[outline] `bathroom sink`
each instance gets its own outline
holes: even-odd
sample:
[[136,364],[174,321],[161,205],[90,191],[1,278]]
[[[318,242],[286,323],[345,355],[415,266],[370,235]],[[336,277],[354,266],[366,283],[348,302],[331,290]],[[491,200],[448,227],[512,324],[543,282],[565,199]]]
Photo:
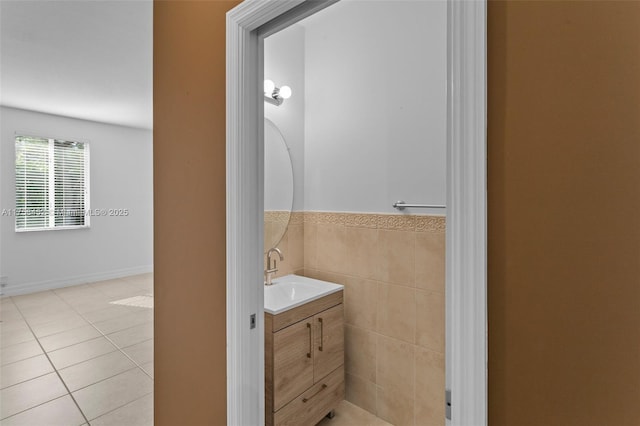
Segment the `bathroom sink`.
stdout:
[[272,285],[264,287],[264,308],[265,312],[275,315],[338,291],[343,290],[343,285],[328,282],[295,275],[288,275],[273,280]]

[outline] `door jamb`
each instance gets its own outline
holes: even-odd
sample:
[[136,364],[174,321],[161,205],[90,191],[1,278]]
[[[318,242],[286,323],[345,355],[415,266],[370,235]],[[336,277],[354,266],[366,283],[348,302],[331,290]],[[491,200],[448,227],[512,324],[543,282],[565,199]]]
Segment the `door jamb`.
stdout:
[[[264,425],[264,400],[263,245],[263,150],[261,140],[263,106],[262,93],[262,38],[332,4],[338,0],[246,0],[227,13],[226,85],[227,125],[226,133],[227,210],[227,424],[232,425]],[[448,425],[487,425],[487,302],[486,292],[487,258],[486,222],[486,0],[448,0],[447,165],[446,294],[446,387],[452,390],[452,418]],[[257,315],[257,328],[250,329],[250,315]]]

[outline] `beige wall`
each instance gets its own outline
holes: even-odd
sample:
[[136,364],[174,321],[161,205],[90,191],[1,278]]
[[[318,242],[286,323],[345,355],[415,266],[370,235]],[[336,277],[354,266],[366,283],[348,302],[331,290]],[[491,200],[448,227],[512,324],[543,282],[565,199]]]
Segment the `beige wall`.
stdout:
[[155,1],[154,6],[154,164],[155,340],[155,425],[226,425],[225,200],[225,13],[238,2],[232,1]]
[[[489,2],[488,66],[489,132],[489,418],[491,426],[564,425],[562,426],[640,425],[640,300],[640,227],[636,225],[640,212],[640,42],[640,2]],[[226,386],[224,351],[224,282],[216,278],[224,271],[224,116],[224,14],[236,2],[154,2],[154,110],[156,337],[156,424],[225,424]],[[194,157],[178,142],[191,135],[201,151]],[[210,198],[204,198],[194,190],[208,191]]]
[[640,425],[640,1],[515,1],[489,3],[488,71],[489,317],[489,423],[493,426],[567,426]]

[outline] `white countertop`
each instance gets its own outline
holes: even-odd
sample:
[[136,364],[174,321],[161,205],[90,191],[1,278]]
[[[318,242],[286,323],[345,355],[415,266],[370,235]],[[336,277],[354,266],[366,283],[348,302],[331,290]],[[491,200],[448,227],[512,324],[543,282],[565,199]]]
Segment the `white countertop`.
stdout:
[[339,291],[343,290],[344,286],[339,284],[324,281],[295,275],[287,275],[273,280],[272,285],[264,287],[264,311],[271,314],[278,314],[309,302]]

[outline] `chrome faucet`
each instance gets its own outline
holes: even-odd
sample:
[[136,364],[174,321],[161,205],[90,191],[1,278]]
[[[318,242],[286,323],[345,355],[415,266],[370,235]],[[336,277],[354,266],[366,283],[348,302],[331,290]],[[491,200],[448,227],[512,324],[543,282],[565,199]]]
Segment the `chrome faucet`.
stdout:
[[274,274],[278,271],[277,266],[277,259],[274,259],[272,268],[271,263],[271,256],[273,253],[277,253],[281,262],[285,259],[280,249],[274,247],[270,249],[267,253],[267,268],[265,271],[265,285],[272,285],[272,274]]

